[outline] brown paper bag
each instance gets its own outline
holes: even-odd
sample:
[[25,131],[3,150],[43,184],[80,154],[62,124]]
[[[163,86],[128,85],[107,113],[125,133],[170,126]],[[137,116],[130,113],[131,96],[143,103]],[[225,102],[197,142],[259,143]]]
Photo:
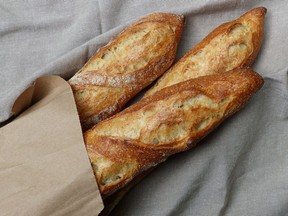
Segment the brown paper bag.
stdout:
[[44,215],[42,216],[51,215],[86,215],[98,215],[103,208],[103,204],[84,145],[81,129],[73,96],[70,86],[66,81],[57,76],[41,77],[35,82],[35,86],[24,93],[26,98],[20,98],[14,108],[15,113],[28,105],[31,101],[33,105],[16,118],[10,123],[0,129],[0,215]]

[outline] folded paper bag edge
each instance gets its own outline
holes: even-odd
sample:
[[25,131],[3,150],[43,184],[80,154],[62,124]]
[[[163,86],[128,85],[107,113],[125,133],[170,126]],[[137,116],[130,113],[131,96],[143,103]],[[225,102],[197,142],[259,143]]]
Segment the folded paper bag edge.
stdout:
[[[50,93],[51,90],[56,87],[59,86],[59,83],[63,82],[64,86],[63,85],[64,89],[69,88],[71,88],[69,84],[62,78],[60,76],[52,75],[48,75],[46,76],[42,76],[38,78],[27,88],[18,96],[13,105],[11,111],[12,112],[14,116],[16,116],[27,109],[32,105],[36,103]],[[54,82],[56,81],[57,83],[52,83],[48,80],[53,79]],[[43,84],[44,86],[44,91],[43,88]]]
[[25,90],[21,93],[15,101],[12,107],[12,113],[13,115],[17,115],[26,109],[31,105],[32,100],[34,91],[34,87],[35,87],[34,83]]

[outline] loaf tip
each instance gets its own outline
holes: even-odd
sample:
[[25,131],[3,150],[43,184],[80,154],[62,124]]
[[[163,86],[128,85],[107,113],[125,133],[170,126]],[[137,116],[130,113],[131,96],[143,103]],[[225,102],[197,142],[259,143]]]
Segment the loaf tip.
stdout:
[[267,12],[267,8],[263,7],[258,7],[253,9],[250,11],[256,13],[254,14],[259,14],[261,16],[265,16],[265,15]]
[[261,12],[264,16],[267,12],[267,8],[263,7],[259,7],[258,10],[261,11]]

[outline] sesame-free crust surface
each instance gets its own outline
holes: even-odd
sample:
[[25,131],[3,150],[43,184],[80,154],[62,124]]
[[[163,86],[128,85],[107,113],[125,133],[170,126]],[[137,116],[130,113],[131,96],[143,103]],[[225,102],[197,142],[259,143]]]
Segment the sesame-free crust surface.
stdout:
[[144,17],[125,29],[109,43],[98,51],[84,66],[81,70],[74,75],[69,81],[72,87],[81,123],[84,130],[104,119],[118,112],[125,104],[129,100],[136,94],[151,83],[169,68],[174,61],[179,41],[182,33],[184,21],[183,16],[167,13],[154,13]]
[[162,76],[152,88],[146,92],[145,96],[150,95],[166,87],[180,82],[202,76],[220,73],[231,70],[237,67],[246,66],[251,66],[256,58],[261,46],[264,34],[264,20],[267,9],[263,7],[259,7],[251,10],[234,20],[223,24],[216,28],[186,54]]
[[255,92],[260,89],[263,84],[263,78],[255,72],[248,68],[238,68],[231,71],[214,75],[200,77],[168,87],[142,100],[110,118],[101,122],[85,133],[84,138],[90,159],[101,193],[104,197],[109,195],[121,188],[131,181],[135,176],[167,159],[171,155],[191,148],[225,119],[243,107]]

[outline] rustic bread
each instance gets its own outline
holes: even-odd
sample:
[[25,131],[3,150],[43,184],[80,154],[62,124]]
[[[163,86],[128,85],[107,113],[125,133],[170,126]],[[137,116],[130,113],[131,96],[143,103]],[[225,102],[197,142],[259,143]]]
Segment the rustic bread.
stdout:
[[204,76],[174,85],[161,90],[154,94],[145,98],[121,112],[110,118],[101,122],[85,133],[84,138],[90,159],[99,187],[101,193],[104,197],[111,194],[131,181],[135,176],[165,160],[170,155],[192,148],[201,139],[205,136],[225,119],[243,107],[253,94],[263,86],[263,80],[260,75],[248,68],[237,68],[232,71],[208,76]]
[[82,127],[86,129],[104,119],[114,114],[120,110],[128,100],[153,81],[169,68],[174,61],[178,44],[182,33],[184,20],[182,16],[166,13],[156,13],[144,17],[124,30],[112,41],[100,50],[85,64],[83,68],[72,77],[69,81],[73,90]]
[[266,13],[266,8],[260,7],[251,10],[235,20],[221,25],[213,31],[179,60],[175,65],[170,68],[144,96],[145,97],[152,94],[166,87],[183,81],[202,76],[214,74],[231,70],[237,67],[244,66],[251,66],[257,55],[261,46],[264,30],[264,17]]

